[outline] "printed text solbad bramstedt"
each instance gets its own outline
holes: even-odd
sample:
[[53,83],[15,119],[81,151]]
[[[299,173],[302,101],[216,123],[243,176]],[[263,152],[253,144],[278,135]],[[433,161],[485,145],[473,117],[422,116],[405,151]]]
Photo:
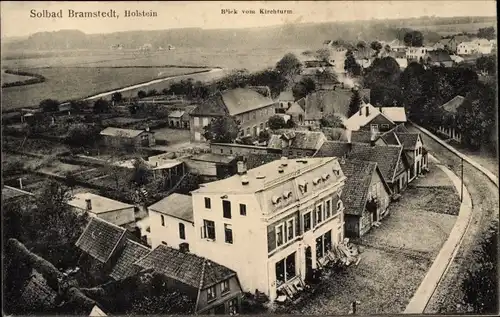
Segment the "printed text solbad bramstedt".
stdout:
[[[116,10],[112,9],[105,11],[76,11],[69,8],[66,13],[66,17],[71,18],[119,18],[120,16]],[[30,12],[30,18],[64,18],[63,9],[55,11],[44,10],[38,11],[33,8]],[[123,10],[123,17],[127,18],[142,17],[157,17],[158,13],[152,10]]]

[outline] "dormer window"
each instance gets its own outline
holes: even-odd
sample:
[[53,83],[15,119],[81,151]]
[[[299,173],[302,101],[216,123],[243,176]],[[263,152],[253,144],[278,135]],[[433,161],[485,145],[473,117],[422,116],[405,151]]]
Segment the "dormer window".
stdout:
[[337,176],[341,175],[340,174],[340,170],[336,168],[333,168],[333,173]]
[[307,192],[307,183],[303,181],[300,183],[299,184],[299,189],[301,192],[303,194]]
[[313,180],[313,185],[317,185],[321,182],[321,178],[318,177]]
[[292,192],[290,191],[285,191],[283,195],[283,198],[286,199],[290,198],[292,194]]
[[275,206],[277,204],[281,201],[281,197],[279,196],[273,196],[272,198],[272,202]]
[[324,181],[325,181],[329,179],[330,175],[331,174],[326,173],[322,175],[323,182]]

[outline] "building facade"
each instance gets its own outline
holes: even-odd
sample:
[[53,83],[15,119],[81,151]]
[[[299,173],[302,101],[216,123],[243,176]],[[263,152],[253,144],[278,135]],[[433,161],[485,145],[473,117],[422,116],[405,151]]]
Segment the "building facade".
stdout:
[[243,290],[253,292],[257,289],[274,300],[285,286],[300,284],[313,272],[326,257],[333,244],[341,242],[344,236],[343,212],[344,208],[340,196],[345,180],[337,158],[316,158],[304,160],[277,160],[248,171],[240,164],[238,174],[226,179],[204,185],[193,193],[194,224],[198,239],[195,252],[237,271]]

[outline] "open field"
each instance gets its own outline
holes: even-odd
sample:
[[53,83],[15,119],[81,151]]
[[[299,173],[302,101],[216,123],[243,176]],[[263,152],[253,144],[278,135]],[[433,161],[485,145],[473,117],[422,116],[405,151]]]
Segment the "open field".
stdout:
[[60,101],[86,97],[97,93],[111,90],[160,78],[179,75],[197,71],[201,69],[177,68],[116,68],[106,67],[98,68],[58,67],[56,68],[24,69],[25,71],[37,73],[46,77],[46,81],[42,83],[25,86],[11,87],[2,89],[2,109],[7,110],[24,107],[35,106],[45,99],[56,99]]
[[432,25],[412,25],[408,26],[408,28],[420,30],[431,31],[436,32],[443,36],[444,35],[448,35],[455,34],[463,32],[472,33],[476,33],[480,28],[493,27],[497,26],[495,22],[479,22],[475,23],[454,24]]

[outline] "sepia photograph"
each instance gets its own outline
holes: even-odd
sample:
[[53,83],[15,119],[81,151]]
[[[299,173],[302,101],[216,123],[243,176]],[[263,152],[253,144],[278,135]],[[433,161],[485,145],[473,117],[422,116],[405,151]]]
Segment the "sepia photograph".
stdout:
[[2,161],[2,313],[7,316],[264,315],[497,315],[499,308],[498,242],[499,204],[497,32],[496,1],[379,1],[4,1],[0,2]]

